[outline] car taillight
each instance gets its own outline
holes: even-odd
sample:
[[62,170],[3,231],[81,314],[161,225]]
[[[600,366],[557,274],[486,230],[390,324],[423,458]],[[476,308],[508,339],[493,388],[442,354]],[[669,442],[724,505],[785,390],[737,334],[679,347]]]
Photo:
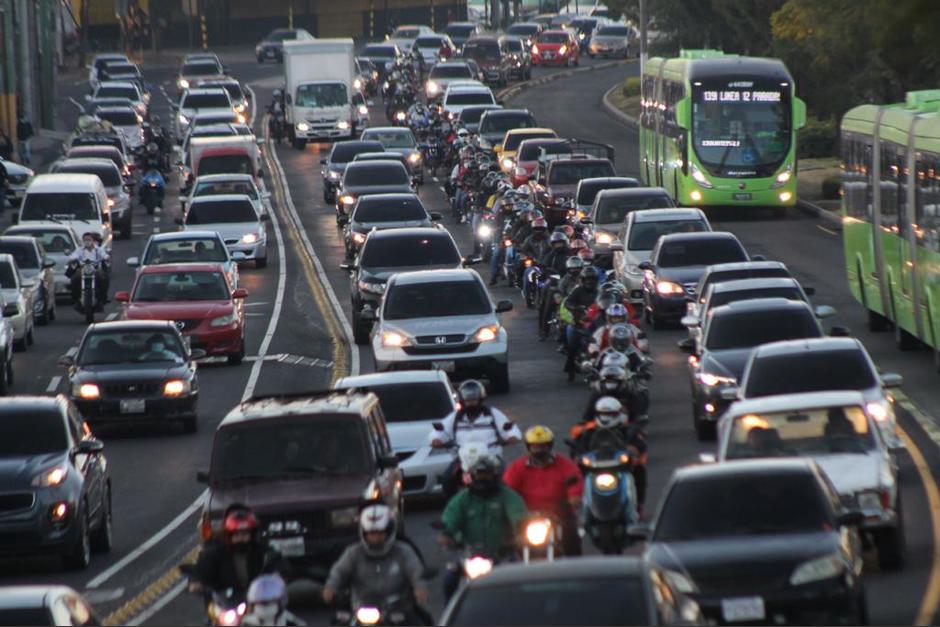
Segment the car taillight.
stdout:
[[213,532],[211,522],[208,513],[204,513],[201,519],[200,526],[200,535],[203,541],[207,542],[211,540],[213,536]]

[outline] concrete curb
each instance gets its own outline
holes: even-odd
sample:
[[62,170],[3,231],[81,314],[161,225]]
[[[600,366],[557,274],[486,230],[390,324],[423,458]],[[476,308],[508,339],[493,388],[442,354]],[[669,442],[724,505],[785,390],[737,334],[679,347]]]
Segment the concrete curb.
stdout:
[[622,111],[610,102],[609,97],[612,92],[622,85],[618,82],[605,92],[602,98],[602,103],[608,113],[626,125],[635,127],[639,124],[636,119]]
[[634,58],[627,60],[614,60],[563,71],[529,80],[500,91],[496,95],[499,100],[507,100],[513,98],[522,92],[528,89],[549,83],[581,73],[596,71],[637,62]]

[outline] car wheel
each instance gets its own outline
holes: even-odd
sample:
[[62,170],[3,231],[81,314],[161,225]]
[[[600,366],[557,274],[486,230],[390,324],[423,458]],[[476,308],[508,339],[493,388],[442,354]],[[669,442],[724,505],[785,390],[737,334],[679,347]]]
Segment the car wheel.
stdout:
[[4,360],[2,368],[2,372],[0,372],[0,395],[6,395],[8,391],[11,377],[12,364],[10,360]]
[[53,294],[49,301],[49,306],[48,317],[50,321],[56,320],[57,314],[57,306],[55,298]]
[[305,149],[306,145],[306,140],[300,139],[295,137],[291,141],[293,147],[297,150],[301,151]]
[[510,390],[509,367],[507,363],[496,365],[490,375],[490,385],[492,393],[497,394],[501,394],[508,393]]
[[263,257],[257,257],[255,260],[255,267],[261,269],[259,268],[263,268],[267,267],[267,257],[265,256]]
[[91,534],[91,549],[97,553],[105,553],[110,552],[113,544],[113,517],[111,499],[111,491],[110,486],[107,486],[102,505],[104,509],[99,527]]
[[25,339],[27,345],[32,346],[34,343],[34,329],[33,325],[30,325],[29,329],[26,334]]
[[622,551],[622,542],[617,540],[617,535],[614,524],[601,522],[597,528],[598,530],[597,547],[604,555],[620,554]]
[[264,60],[263,56],[259,55],[257,58],[258,65],[259,64],[263,64],[264,62]]
[[65,567],[71,570],[83,570],[87,568],[90,563],[91,555],[91,550],[88,524],[87,509],[85,506],[84,511],[79,512],[80,519],[79,523],[78,537],[75,542],[69,553],[63,555],[62,560]]
[[44,326],[48,324],[50,320],[49,311],[50,310],[49,299],[46,293],[43,290],[42,295],[43,306],[42,311],[36,321],[40,326]]
[[852,624],[864,626],[870,624],[870,618],[868,610],[867,597],[864,586],[859,593],[856,603],[855,619]]
[[699,416],[696,415],[694,419],[694,423],[697,439],[699,441],[708,441],[716,439],[716,431],[714,423],[704,420]]
[[243,336],[240,345],[239,350],[235,353],[229,354],[227,358],[229,365],[237,365],[241,364],[245,356],[245,340]]
[[899,510],[898,523],[897,527],[880,530],[877,534],[876,538],[879,566],[882,570],[889,571],[894,571],[899,570],[903,567],[905,559],[905,541],[903,529],[903,522]]
[[8,386],[13,385],[14,381],[14,369],[12,355],[8,355],[6,362],[6,385]]
[[188,434],[192,434],[197,432],[198,428],[198,420],[196,415],[186,417],[182,419],[182,427],[184,432]]
[[370,322],[362,320],[362,318],[354,312],[352,317],[352,321],[354,340],[357,345],[366,345],[369,343],[372,326]]

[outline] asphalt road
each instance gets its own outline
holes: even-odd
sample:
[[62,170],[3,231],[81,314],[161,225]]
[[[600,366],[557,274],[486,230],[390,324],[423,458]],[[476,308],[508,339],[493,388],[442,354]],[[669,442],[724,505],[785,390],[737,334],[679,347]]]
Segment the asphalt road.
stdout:
[[[281,392],[325,387],[333,377],[333,362],[344,368],[349,359],[335,348],[314,263],[304,246],[301,230],[310,241],[327,280],[348,317],[349,304],[348,277],[339,267],[344,253],[331,208],[323,205],[318,161],[329,146],[311,146],[301,153],[284,145],[276,150],[300,224],[293,220],[284,193],[268,165],[267,183],[275,195],[275,219],[269,228],[269,266],[264,270],[243,267],[242,282],[249,292],[248,354],[267,356],[262,365],[250,360],[238,367],[211,364],[201,367],[200,431],[186,436],[177,429],[145,426],[101,432],[112,468],[115,515],[115,547],[110,555],[96,556],[86,573],[62,573],[54,559],[0,561],[0,583],[61,582],[85,591],[103,614],[161,624],[198,624],[203,619],[199,601],[186,595],[164,596],[180,588],[169,572],[195,545],[196,507],[184,512],[202,493],[194,472],[207,465],[213,428],[246,391]],[[801,280],[817,289],[814,301],[835,306],[840,314],[830,323],[847,325],[865,342],[880,367],[905,375],[904,392],[923,409],[937,407],[940,393],[931,357],[927,352],[899,353],[888,336],[867,333],[862,309],[854,303],[845,285],[840,238],[815,220],[795,211],[780,221],[767,215],[712,215],[715,226],[736,232],[751,252],[786,262]],[[902,410],[901,425],[927,463],[919,470],[905,454],[901,464],[909,560],[904,572],[888,574],[873,572],[866,577],[873,622],[881,624],[911,624],[924,600],[934,558],[935,517],[940,503],[928,503],[922,475],[934,489],[940,466],[937,446],[916,420]],[[518,293],[503,287],[494,289],[494,299],[513,298],[517,308],[502,318],[509,332],[512,392],[492,401],[523,426],[541,422],[563,434],[580,413],[588,395],[584,384],[567,384],[553,344],[536,342],[534,312],[526,310]],[[629,65],[574,76],[523,92],[507,104],[529,107],[542,125],[555,128],[560,135],[613,143],[620,173],[636,174],[636,133],[604,112],[600,96],[637,66]],[[684,354],[674,348],[681,331],[649,332],[656,365],[652,387],[649,512],[653,510],[673,468],[693,461],[709,447],[696,441],[691,424]],[[36,345],[16,356],[16,393],[65,391],[55,360],[78,342],[85,327],[75,312],[62,306],[57,322],[38,330]],[[122,262],[139,252],[147,235],[155,229],[172,230],[179,203],[172,193],[154,221],[138,210],[133,240],[115,243],[114,290],[129,288],[133,273]],[[436,517],[440,504],[409,505],[408,526],[431,562],[440,565],[445,557],[435,546],[428,523]],[[232,73],[256,88],[259,103],[267,103],[278,69],[229,58]],[[454,224],[445,210],[446,198],[430,177],[420,193],[429,210],[445,211],[445,223],[464,252],[471,249],[469,226]],[[172,93],[172,68],[144,68],[147,79]],[[280,355],[296,355],[318,360],[314,365],[289,365]],[[326,612],[306,607],[301,613],[312,622],[326,622]],[[84,94],[82,85],[63,84],[63,98]],[[372,370],[371,354],[359,351],[362,372]],[[167,121],[166,101],[157,95],[159,114]],[[377,107],[372,124],[380,123],[381,109]],[[435,595],[434,611],[441,608],[440,595]],[[148,540],[154,544],[141,552],[139,547]]]

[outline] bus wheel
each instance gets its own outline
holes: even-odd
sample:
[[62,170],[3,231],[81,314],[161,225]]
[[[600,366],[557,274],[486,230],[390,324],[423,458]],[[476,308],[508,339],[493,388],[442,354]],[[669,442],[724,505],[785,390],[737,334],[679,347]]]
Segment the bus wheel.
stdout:
[[914,350],[919,343],[917,338],[908,332],[901,328],[899,324],[895,321],[894,330],[895,342],[899,350],[904,351]]

